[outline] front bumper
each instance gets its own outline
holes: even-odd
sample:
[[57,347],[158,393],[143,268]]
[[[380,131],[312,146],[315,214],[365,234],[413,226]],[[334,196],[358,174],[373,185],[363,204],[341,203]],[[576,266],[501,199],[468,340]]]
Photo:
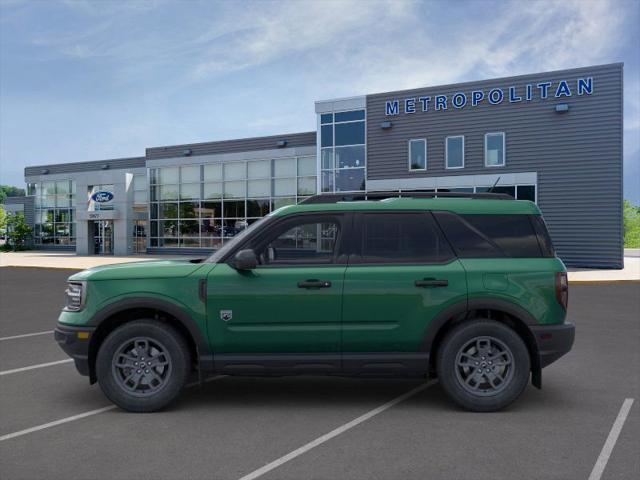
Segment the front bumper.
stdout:
[[531,330],[534,334],[538,349],[540,365],[543,368],[554,362],[570,351],[573,345],[575,336],[575,327],[571,322],[558,325],[544,325],[531,327]]
[[58,324],[57,328],[54,331],[54,337],[64,352],[74,360],[76,368],[81,375],[90,376],[89,359],[89,346],[91,337],[96,328],[86,327],[75,327]]

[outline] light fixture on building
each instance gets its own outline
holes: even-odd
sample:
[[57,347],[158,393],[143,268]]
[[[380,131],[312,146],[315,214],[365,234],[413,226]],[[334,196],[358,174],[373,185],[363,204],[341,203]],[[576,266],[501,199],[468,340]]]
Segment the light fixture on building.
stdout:
[[392,128],[392,122],[390,121],[383,121],[381,124],[381,128],[384,129],[388,129]]
[[558,113],[565,113],[569,111],[569,105],[567,104],[557,104],[555,107],[555,111]]
[[285,148],[288,143],[288,141],[286,140],[279,140],[277,143],[277,147],[280,148]]
[[189,148],[183,150],[183,155],[186,156],[190,156],[192,154],[192,150]]
[[101,169],[104,170],[106,170],[110,168],[110,165],[108,164],[103,164],[102,166],[101,164]]
[[49,173],[49,169],[43,169],[42,171],[41,169],[41,174],[44,175],[48,174]]

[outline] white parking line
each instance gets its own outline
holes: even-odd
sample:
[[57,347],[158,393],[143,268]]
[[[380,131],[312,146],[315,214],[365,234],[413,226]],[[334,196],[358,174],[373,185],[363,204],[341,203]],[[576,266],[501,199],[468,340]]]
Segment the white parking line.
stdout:
[[[0,442],[28,434],[77,420],[112,410],[118,407],[115,405],[110,405],[105,407],[100,408],[50,422],[33,427],[0,436]],[[202,381],[206,383],[226,377],[223,375],[218,375]],[[186,386],[189,387],[199,384],[197,383],[193,383]]]
[[239,480],[253,480],[265,474],[316,447],[347,431],[407,399],[437,383],[437,380],[432,380],[407,392],[347,423],[325,434],[295,450],[264,466],[240,478]]
[[602,475],[610,457],[634,401],[633,397],[625,399],[599,456],[589,477],[589,480],[599,480]]
[[0,376],[12,374],[30,370],[47,367],[71,362],[74,360],[72,359],[65,359],[62,360],[51,362],[34,365],[13,369],[10,370],[0,371]]
[[42,335],[51,334],[53,333],[53,330],[47,330],[49,331],[44,331],[32,333],[24,334],[17,335],[4,337],[0,337],[0,341],[10,340],[23,338]]
[[110,405],[105,407],[89,411],[76,415],[68,417],[47,423],[12,433],[0,436],[0,442],[31,433],[52,427],[77,420],[90,416],[96,415],[117,408],[117,405]]

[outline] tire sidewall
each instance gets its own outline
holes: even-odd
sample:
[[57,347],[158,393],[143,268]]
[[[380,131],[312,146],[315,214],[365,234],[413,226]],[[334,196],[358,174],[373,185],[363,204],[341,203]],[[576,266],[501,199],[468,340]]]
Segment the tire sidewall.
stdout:
[[[100,346],[96,360],[96,372],[98,383],[106,396],[119,407],[129,411],[138,412],[151,412],[164,408],[175,399],[184,386],[188,375],[189,367],[189,356],[186,343],[180,334],[170,326],[155,320],[144,319],[130,322],[116,329],[107,336]],[[138,397],[129,394],[120,387],[114,377],[112,365],[113,358],[118,348],[126,341],[139,336],[147,337],[159,341],[167,350],[167,354],[171,357],[172,369],[163,388],[148,397]]]
[[[522,393],[528,384],[530,373],[530,359],[528,350],[524,342],[515,331],[505,325],[493,320],[473,320],[462,324],[454,328],[445,338],[438,353],[437,364],[438,377],[445,390],[457,404],[468,410],[477,411],[494,411],[502,409],[514,402]],[[475,396],[464,389],[460,384],[456,374],[456,358],[460,349],[472,339],[481,336],[493,337],[501,341],[510,349],[513,356],[514,368],[513,376],[505,389],[495,395],[489,396]]]

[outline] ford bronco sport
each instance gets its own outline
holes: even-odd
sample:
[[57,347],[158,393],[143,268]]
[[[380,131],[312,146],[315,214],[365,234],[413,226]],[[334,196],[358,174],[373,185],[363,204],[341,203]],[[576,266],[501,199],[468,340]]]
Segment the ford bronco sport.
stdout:
[[317,195],[302,203],[278,209],[252,225],[206,259],[141,262],[91,268],[69,277],[65,303],[54,337],[74,361],[79,372],[100,385],[106,396],[124,410],[143,412],[161,409],[173,401],[191,376],[201,379],[210,374],[268,376],[311,374],[317,375],[437,377],[446,393],[459,405],[472,411],[496,411],[516,401],[529,381],[541,388],[541,369],[568,352],[574,341],[574,326],[566,321],[568,290],[566,268],[555,254],[539,209],[531,202],[514,200],[498,194],[416,194],[401,198],[397,194],[368,194],[366,201],[337,195]]

